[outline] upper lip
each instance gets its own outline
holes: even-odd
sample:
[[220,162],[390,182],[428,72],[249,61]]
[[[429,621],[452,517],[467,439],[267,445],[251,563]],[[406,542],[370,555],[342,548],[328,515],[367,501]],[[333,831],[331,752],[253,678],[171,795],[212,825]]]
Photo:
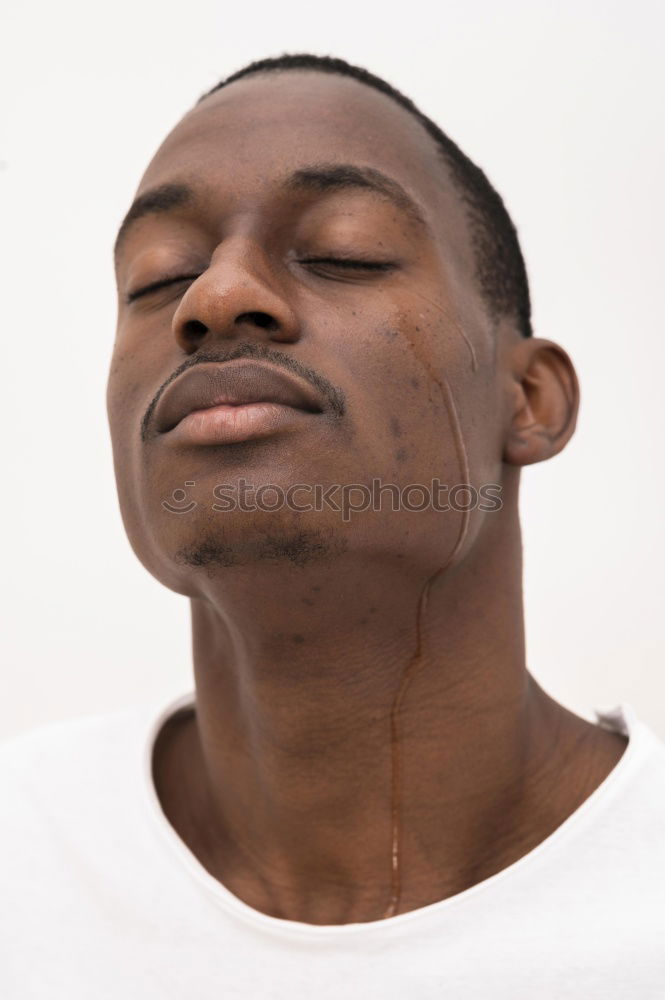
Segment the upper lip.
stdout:
[[172,429],[190,412],[223,404],[236,405],[263,402],[272,402],[312,412],[323,412],[322,402],[316,390],[295,375],[262,362],[242,360],[238,359],[220,363],[205,363],[189,369],[170,384],[162,394],[155,411],[155,421],[158,432],[165,433]]

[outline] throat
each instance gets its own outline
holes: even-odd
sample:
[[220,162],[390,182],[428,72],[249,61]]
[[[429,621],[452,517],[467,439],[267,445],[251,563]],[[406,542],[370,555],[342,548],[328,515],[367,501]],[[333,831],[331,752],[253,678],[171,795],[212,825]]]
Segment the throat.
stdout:
[[[392,846],[389,796],[363,813],[340,798],[324,812],[325,788],[308,798],[302,785],[299,799],[283,788],[272,815],[274,822],[259,829],[252,818],[261,816],[260,802],[239,793],[230,761],[226,792],[238,800],[228,814],[219,805],[232,800],[211,786],[194,709],[171,716],[158,734],[153,752],[153,779],[160,804],[171,827],[208,873],[247,905],[270,916],[316,924],[340,924],[373,921],[397,914],[385,913],[390,891],[390,870],[386,863]],[[423,764],[412,751],[405,758],[404,868],[399,914],[455,896],[514,864],[545,841],[595,791],[617,765],[627,747],[626,737],[588,723],[543,694],[534,723],[540,728],[540,739],[529,747],[527,768],[489,783],[470,772],[461,784],[431,780],[428,788],[422,781]],[[362,828],[370,850],[360,842]],[[412,795],[414,784],[419,793],[419,804]]]

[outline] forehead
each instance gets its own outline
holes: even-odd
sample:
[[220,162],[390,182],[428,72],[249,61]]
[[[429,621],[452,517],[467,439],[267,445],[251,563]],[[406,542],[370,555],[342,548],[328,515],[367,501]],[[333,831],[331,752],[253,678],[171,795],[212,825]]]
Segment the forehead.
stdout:
[[391,98],[353,79],[311,71],[265,72],[234,82],[202,101],[180,121],[161,145],[142,178],[137,194],[170,182],[184,180],[201,188],[228,187],[230,179],[237,198],[253,197],[283,178],[286,173],[315,162],[350,163],[377,169],[397,181],[414,200],[435,233],[444,228],[464,242],[464,224],[460,202],[451,189],[446,170],[434,142],[417,120]]

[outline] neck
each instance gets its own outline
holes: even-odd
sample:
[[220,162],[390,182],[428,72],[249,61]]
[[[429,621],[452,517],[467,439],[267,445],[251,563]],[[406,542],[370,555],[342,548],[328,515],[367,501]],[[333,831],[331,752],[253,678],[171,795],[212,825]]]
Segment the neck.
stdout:
[[[248,905],[273,915],[320,924],[368,920],[428,904],[460,891],[512,862],[565,818],[546,777],[562,758],[551,753],[555,745],[570,755],[571,735],[591,727],[553,702],[527,672],[524,659],[519,528],[514,517],[453,570],[434,578],[396,556],[377,561],[346,553],[333,564],[303,567],[268,564],[245,578],[231,578],[192,603],[197,716],[172,743],[171,761],[186,769],[188,792],[178,792],[177,765],[164,762],[164,809],[207,868]],[[536,808],[544,827],[525,820]],[[420,598],[429,579],[431,583],[424,611]],[[399,834],[398,865],[395,860],[395,833]]]

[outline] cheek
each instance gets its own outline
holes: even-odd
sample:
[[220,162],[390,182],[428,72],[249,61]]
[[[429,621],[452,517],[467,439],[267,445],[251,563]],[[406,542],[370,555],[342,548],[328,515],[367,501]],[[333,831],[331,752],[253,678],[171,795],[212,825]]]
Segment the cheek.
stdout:
[[372,461],[367,463],[367,473],[381,475],[400,483],[418,481],[425,477],[454,471],[455,455],[437,361],[432,356],[420,330],[406,320],[389,322],[384,320],[376,324],[370,335],[365,331],[354,339],[353,355],[348,376],[358,384],[354,395],[362,414],[362,437],[372,452]]
[[170,373],[168,368],[165,373],[164,338],[157,335],[154,330],[143,327],[130,331],[121,323],[118,328],[107,381],[107,408],[112,436],[124,437],[134,432],[139,433],[140,422],[160,381]]
[[138,495],[140,491],[143,459],[140,435],[141,420],[150,402],[151,395],[154,391],[155,377],[148,374],[155,369],[137,351],[117,342],[112,356],[107,383],[106,398],[107,412],[112,446],[116,480],[123,517],[130,517],[134,507],[140,506]]
[[392,321],[380,320],[369,337],[366,331],[354,339],[354,356],[349,373],[358,383],[358,398],[363,404],[363,438],[372,448],[372,459],[366,463],[367,475],[380,475],[399,483],[414,482],[427,483],[435,476],[450,484],[468,481],[475,483],[488,477],[494,482],[498,473],[494,445],[496,418],[490,404],[494,398],[490,371],[485,364],[470,365],[468,344],[455,331],[425,318],[397,313]]
[[145,387],[144,382],[133,377],[129,365],[123,370],[111,371],[107,385],[107,409],[111,438],[114,454],[121,453],[127,460],[132,447],[138,447],[141,412],[145,399]]

